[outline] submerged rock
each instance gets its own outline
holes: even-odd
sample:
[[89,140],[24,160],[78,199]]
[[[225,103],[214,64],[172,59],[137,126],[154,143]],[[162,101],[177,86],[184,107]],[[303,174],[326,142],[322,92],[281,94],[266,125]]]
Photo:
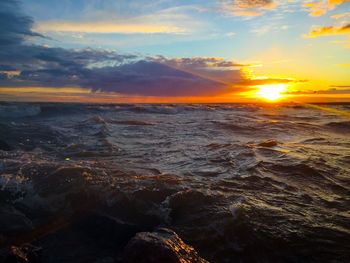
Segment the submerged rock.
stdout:
[[135,237],[130,240],[125,249],[123,260],[123,262],[128,263],[140,262],[149,263],[165,262],[170,263],[203,262],[201,263],[209,262],[199,256],[195,249],[184,243],[178,235],[172,230],[164,228],[160,228],[153,232],[139,232]]

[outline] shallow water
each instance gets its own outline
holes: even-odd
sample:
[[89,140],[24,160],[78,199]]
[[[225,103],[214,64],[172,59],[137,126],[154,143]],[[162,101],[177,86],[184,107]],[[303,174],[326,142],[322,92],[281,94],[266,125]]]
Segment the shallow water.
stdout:
[[[108,244],[97,244],[73,227],[80,222],[77,218],[88,211],[97,211],[143,231],[162,225],[175,230],[181,238],[194,247],[206,259],[212,262],[331,262],[350,262],[350,119],[333,111],[325,111],[306,106],[248,105],[100,105],[74,104],[33,104],[0,104],[0,163],[1,243],[5,245],[29,242],[43,247],[45,262],[75,262],[67,251],[68,244],[79,243],[82,248],[76,252],[80,258],[114,257]],[[323,105],[341,112],[350,113],[350,105]],[[114,241],[122,247],[129,237],[124,236]]]

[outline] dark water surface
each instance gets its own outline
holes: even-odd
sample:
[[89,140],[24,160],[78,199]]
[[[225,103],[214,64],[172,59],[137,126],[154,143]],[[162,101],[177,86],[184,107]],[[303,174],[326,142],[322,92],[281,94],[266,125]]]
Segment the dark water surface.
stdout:
[[[138,231],[149,231],[161,225],[173,229],[186,242],[194,247],[202,257],[212,262],[350,262],[350,119],[333,111],[325,111],[304,106],[218,105],[97,105],[75,104],[0,104],[0,241],[3,246],[30,243],[42,249],[44,262],[113,262],[129,239]],[[330,108],[350,114],[350,105],[325,105]],[[118,223],[119,229],[109,228],[105,218]]]

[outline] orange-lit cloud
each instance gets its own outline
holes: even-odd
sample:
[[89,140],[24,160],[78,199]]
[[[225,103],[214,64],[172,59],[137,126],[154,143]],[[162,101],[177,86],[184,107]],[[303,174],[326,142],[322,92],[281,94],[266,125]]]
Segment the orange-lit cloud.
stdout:
[[42,22],[35,25],[34,30],[38,32],[68,32],[91,33],[112,33],[129,34],[142,33],[146,34],[155,33],[169,33],[178,34],[187,32],[185,29],[172,25],[151,24],[143,23],[134,24],[122,23],[100,22],[61,22],[49,21],[51,22]]
[[223,7],[224,11],[232,14],[236,16],[243,16],[252,17],[259,16],[263,15],[266,10],[271,10],[277,7],[277,3],[273,0],[237,0],[235,1],[229,0],[225,1]]
[[307,3],[303,5],[308,8],[309,14],[312,16],[320,16],[325,14],[329,11],[333,10],[334,9],[339,5],[349,2],[350,2],[350,0],[319,0],[321,1],[311,3]]
[[60,88],[50,87],[31,87],[27,86],[29,87],[0,87],[0,93],[16,93],[20,91],[22,93],[58,93],[62,94],[66,93],[83,94],[87,94],[92,92],[90,90],[79,87],[64,87]]
[[324,26],[318,27],[314,26],[308,34],[307,37],[313,38],[316,37],[329,35],[348,34],[350,33],[350,23],[349,23],[342,26]]

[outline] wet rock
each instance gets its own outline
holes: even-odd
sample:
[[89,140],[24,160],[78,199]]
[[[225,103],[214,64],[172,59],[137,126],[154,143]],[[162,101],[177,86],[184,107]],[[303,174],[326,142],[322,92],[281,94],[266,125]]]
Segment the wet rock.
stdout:
[[10,145],[4,141],[0,140],[0,150],[6,151],[10,151],[11,149]]
[[122,262],[129,263],[154,263],[163,262],[172,263],[209,262],[199,256],[197,252],[190,246],[184,243],[178,235],[172,230],[164,228],[160,228],[153,232],[140,232],[133,238],[129,242],[126,246]]
[[87,168],[79,166],[69,166],[65,167],[60,167],[53,171],[51,171],[45,176],[37,177],[34,183],[34,187],[40,196],[48,196],[57,195],[62,193],[66,193],[84,191],[86,187],[87,183],[86,177],[90,174],[91,170]]
[[202,219],[207,217],[207,213],[212,207],[217,199],[217,196],[213,195],[208,195],[202,192],[194,190],[184,190],[186,191],[181,191],[174,194],[167,199],[170,210],[169,215],[172,223],[179,224],[186,224],[190,227],[194,224],[198,225],[205,221]]
[[125,222],[117,218],[108,215],[103,213],[95,212],[85,212],[80,215],[80,219],[75,222],[72,226],[73,227],[80,230],[95,241],[97,245],[105,248],[111,246],[114,248],[116,247],[114,246],[121,247],[125,246],[130,239],[138,232],[143,230],[139,226]]
[[278,142],[274,140],[267,140],[265,141],[264,141],[258,144],[259,146],[266,147],[274,147],[278,145]]
[[61,262],[69,263],[82,262],[95,262],[108,263],[115,262],[116,258],[120,258],[124,248],[127,243],[137,232],[145,231],[145,229],[121,220],[117,217],[113,217],[101,211],[94,211],[80,211],[76,214],[59,222],[62,225],[53,224],[53,227],[49,226],[45,227],[48,231],[42,234],[40,238],[36,239],[36,245],[42,247],[42,252],[41,256],[42,262],[60,263]]

